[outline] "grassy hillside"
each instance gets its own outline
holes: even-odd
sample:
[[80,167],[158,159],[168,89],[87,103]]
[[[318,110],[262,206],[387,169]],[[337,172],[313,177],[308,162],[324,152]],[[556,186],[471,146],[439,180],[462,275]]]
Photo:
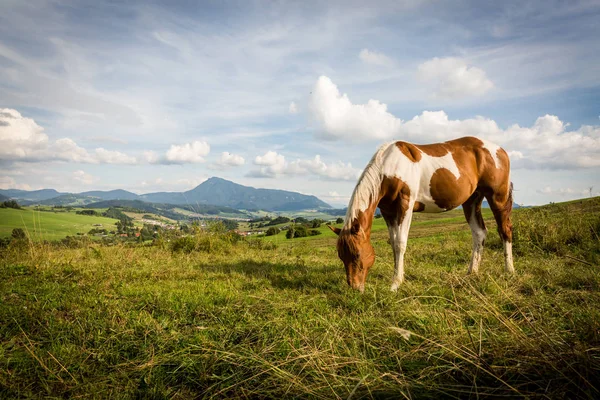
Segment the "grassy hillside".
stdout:
[[380,221],[373,236],[377,258],[363,295],[348,289],[335,248],[335,236],[325,234],[306,240],[290,240],[276,244],[258,239],[235,241],[231,236],[210,233],[139,247],[90,245],[69,249],[54,245],[22,245],[15,242],[0,253],[0,397],[165,398],[224,398],[289,397],[336,398],[469,398],[492,397],[596,398],[600,395],[600,199],[515,211],[515,276],[504,275],[502,247],[493,223],[487,225],[490,231],[479,276],[466,276],[471,244],[467,223],[458,221],[459,213],[420,217],[413,227],[406,257],[406,282],[396,294],[389,291],[393,263],[385,229]]
[[4,209],[0,209],[0,237],[9,237],[14,228],[20,228],[26,231],[33,240],[54,240],[61,239],[69,235],[75,235],[78,233],[86,233],[93,228],[95,224],[102,224],[103,228],[110,229],[114,228],[116,219],[101,217],[81,215],[75,214],[75,211],[69,212],[35,211],[27,208],[20,210],[9,208]]

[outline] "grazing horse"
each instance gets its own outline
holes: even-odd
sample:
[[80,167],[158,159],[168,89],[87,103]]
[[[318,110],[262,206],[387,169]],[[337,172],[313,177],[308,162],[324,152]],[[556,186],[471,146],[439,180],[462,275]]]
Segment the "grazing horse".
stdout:
[[441,143],[418,145],[400,141],[389,143],[380,147],[364,170],[353,192],[342,229],[330,227],[339,236],[337,244],[338,255],[344,264],[348,283],[352,288],[363,292],[366,277],[376,257],[370,239],[373,216],[378,206],[387,224],[394,255],[395,267],[391,290],[396,291],[404,279],[404,257],[413,212],[435,213],[451,210],[461,205],[472,232],[472,254],[468,272],[473,274],[478,271],[487,232],[481,212],[482,199],[486,198],[497,222],[499,234],[504,244],[505,272],[514,272],[512,253],[512,224],[510,219],[512,208],[512,185],[510,181],[510,162],[507,153],[496,144],[474,137],[465,137]]

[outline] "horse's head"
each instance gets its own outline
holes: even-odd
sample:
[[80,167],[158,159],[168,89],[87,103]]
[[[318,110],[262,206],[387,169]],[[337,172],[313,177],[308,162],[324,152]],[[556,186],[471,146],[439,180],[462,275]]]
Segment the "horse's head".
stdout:
[[348,285],[357,290],[363,292],[367,275],[375,260],[375,253],[370,241],[370,238],[361,227],[359,221],[355,220],[350,228],[341,229],[330,226],[330,229],[339,236],[337,244],[338,256],[344,263]]

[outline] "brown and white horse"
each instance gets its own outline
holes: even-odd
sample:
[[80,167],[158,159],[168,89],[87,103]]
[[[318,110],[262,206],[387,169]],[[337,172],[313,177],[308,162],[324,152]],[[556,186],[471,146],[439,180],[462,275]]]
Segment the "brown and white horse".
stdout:
[[487,234],[481,212],[483,197],[487,199],[498,226],[498,231],[504,244],[505,272],[514,272],[512,253],[512,224],[510,219],[512,208],[512,185],[510,181],[510,162],[507,153],[497,145],[474,137],[464,137],[442,143],[419,145],[399,141],[386,144],[380,147],[364,170],[355,188],[350,201],[343,228],[330,228],[339,235],[337,245],[338,255],[345,265],[347,282],[352,288],[363,291],[366,278],[375,258],[374,250],[370,241],[371,227],[375,211],[378,206],[387,225],[394,254],[395,268],[391,289],[395,292],[404,279],[404,257],[413,212],[437,213],[450,210],[462,205],[465,216],[472,232],[472,255],[468,273],[476,273],[481,260],[484,242]]

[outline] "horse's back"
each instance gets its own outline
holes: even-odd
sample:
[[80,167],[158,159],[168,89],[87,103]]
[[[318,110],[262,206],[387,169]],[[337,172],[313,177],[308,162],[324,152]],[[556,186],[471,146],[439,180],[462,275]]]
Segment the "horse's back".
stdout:
[[416,202],[415,211],[434,212],[440,212],[453,209],[464,203],[478,189],[487,192],[503,191],[509,187],[509,175],[510,165],[508,156],[502,148],[490,142],[473,137],[464,137],[441,143],[419,145],[400,141],[395,143],[387,151],[387,167],[383,171],[389,176],[399,177],[410,189]]

